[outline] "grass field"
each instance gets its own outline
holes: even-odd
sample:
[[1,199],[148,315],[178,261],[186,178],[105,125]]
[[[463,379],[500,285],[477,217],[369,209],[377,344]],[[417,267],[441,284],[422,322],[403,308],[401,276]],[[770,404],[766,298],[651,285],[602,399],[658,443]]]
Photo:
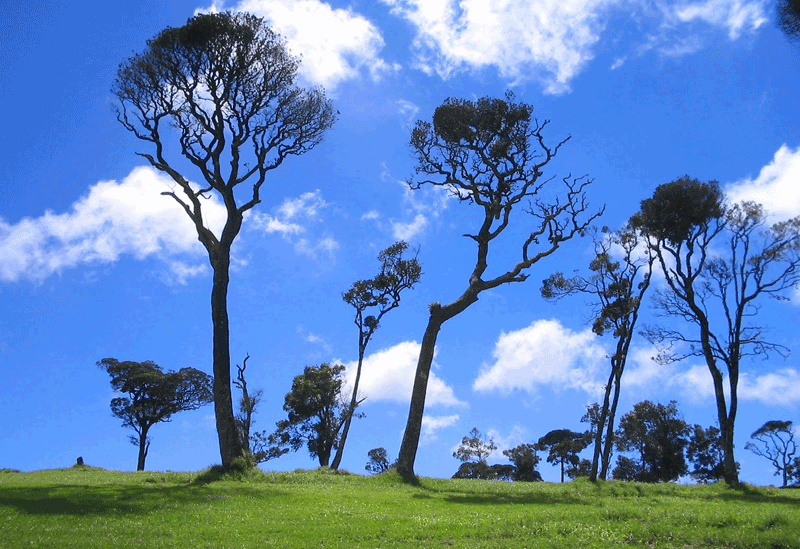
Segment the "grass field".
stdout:
[[270,473],[259,472],[221,479],[213,470],[196,473],[120,472],[77,466],[72,468],[25,473],[0,471],[0,547],[115,548],[185,547],[190,548],[410,548],[671,547],[800,548],[800,490],[745,487],[733,490],[722,484],[706,486],[652,485],[611,481],[594,484],[581,480],[564,484],[432,479],[422,478],[418,486],[406,485],[393,473],[369,477],[325,470]]

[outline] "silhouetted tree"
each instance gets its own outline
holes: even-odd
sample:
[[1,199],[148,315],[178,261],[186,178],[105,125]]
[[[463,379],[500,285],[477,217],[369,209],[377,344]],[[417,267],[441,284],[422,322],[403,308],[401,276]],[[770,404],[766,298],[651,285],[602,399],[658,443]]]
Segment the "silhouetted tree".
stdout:
[[[231,397],[231,369],[227,295],[232,245],[241,228],[245,213],[261,202],[261,189],[270,171],[280,166],[287,157],[305,153],[321,142],[324,134],[335,122],[334,110],[321,89],[307,90],[293,86],[300,61],[288,52],[284,40],[267,27],[261,19],[250,14],[225,12],[195,15],[180,28],[167,28],[147,42],[146,49],[120,65],[112,90],[117,99],[117,120],[153,151],[136,153],[176,182],[175,189],[161,193],[170,196],[182,207],[196,228],[199,240],[206,249],[213,272],[211,300],[215,416],[223,467],[242,454]],[[213,233],[203,213],[202,202],[216,192],[228,212],[220,234]],[[175,133],[184,160],[167,158],[168,141]],[[185,170],[190,165],[196,170],[198,184],[193,184]],[[235,192],[247,183],[243,196]]]
[[[306,366],[303,374],[294,377],[291,391],[285,395],[284,409],[288,414],[288,418],[277,422],[277,430],[270,437],[270,445],[277,447],[288,447],[295,451],[305,442],[312,458],[317,458],[321,466],[328,466],[331,454],[339,442],[339,435],[348,408],[343,401],[341,392],[343,381],[341,376],[345,366],[324,364],[317,366]],[[355,416],[362,417],[362,413]]]
[[583,433],[574,432],[568,429],[558,429],[549,432],[538,440],[535,446],[537,450],[548,451],[547,462],[555,465],[560,465],[561,477],[562,484],[567,468],[578,468],[581,461],[578,454],[587,447],[590,441]]
[[686,459],[695,466],[689,475],[700,483],[715,482],[724,478],[723,471],[724,451],[721,445],[721,435],[719,429],[715,427],[710,427],[706,429],[699,425],[695,425],[690,435],[686,449]]
[[613,443],[614,422],[621,389],[621,380],[643,297],[649,286],[654,258],[653,254],[647,253],[640,255],[640,239],[635,230],[628,227],[611,234],[605,226],[600,234],[594,234],[595,256],[588,265],[593,274],[588,278],[579,275],[571,278],[565,278],[562,272],[555,273],[543,281],[541,292],[546,299],[557,300],[567,295],[588,294],[595,300],[593,304],[596,314],[591,331],[601,336],[610,331],[616,340],[615,352],[610,358],[611,366],[602,406],[598,406],[593,432],[594,450],[588,476],[593,482],[597,478],[606,479]]
[[531,444],[522,444],[502,452],[510,460],[514,467],[512,475],[512,480],[516,481],[533,482],[539,482],[543,480],[537,468],[540,459],[536,452],[536,446]]
[[235,418],[239,432],[239,436],[246,459],[251,462],[254,466],[279,457],[287,453],[289,449],[272,445],[266,431],[252,432],[251,428],[254,422],[253,417],[263,394],[261,389],[251,393],[248,389],[245,373],[249,357],[249,353],[244,360],[242,366],[237,365],[237,378],[232,382],[242,393],[239,403],[239,411]]
[[389,461],[388,454],[385,448],[380,447],[370,450],[368,453],[369,460],[365,468],[368,471],[379,474],[388,471],[392,466]]
[[130,442],[139,448],[137,470],[142,471],[145,467],[145,460],[149,450],[150,442],[148,435],[150,428],[157,423],[170,421],[172,415],[180,411],[193,410],[212,402],[211,377],[193,368],[183,368],[176,372],[163,372],[161,367],[151,361],[139,362],[127,361],[121,362],[113,358],[104,358],[96,364],[111,376],[111,385],[115,392],[126,393],[128,397],[117,397],[111,400],[112,415],[123,420],[123,426],[133,429],[138,436],[130,436]]
[[797,447],[794,438],[793,421],[770,420],[763,425],[759,429],[752,433],[751,438],[759,442],[758,444],[751,442],[746,443],[745,448],[770,461],[775,468],[775,475],[782,475],[782,486],[787,486],[792,477],[793,469],[793,459],[797,451]]
[[622,416],[615,440],[618,451],[637,452],[638,460],[620,456],[617,461],[617,466],[612,473],[613,479],[643,482],[667,482],[676,480],[688,471],[684,455],[689,428],[678,412],[676,401],[672,401],[666,406],[645,400],[635,405],[632,411]]
[[765,297],[783,298],[786,290],[797,286],[800,281],[800,216],[765,228],[765,215],[760,205],[750,202],[725,207],[723,193],[715,181],[706,183],[684,176],[678,180],[659,186],[652,198],[642,201],[640,211],[631,218],[631,225],[646,234],[650,248],[656,255],[668,289],[657,292],[654,301],[657,314],[666,317],[676,317],[692,325],[696,332],[660,326],[648,327],[645,332],[649,340],[660,347],[659,362],[665,364],[691,356],[703,357],[713,381],[721,441],[725,454],[723,465],[724,479],[730,484],[738,484],[738,473],[734,453],[734,428],[738,405],[738,384],[742,357],[776,353],[786,356],[787,348],[764,339],[764,327],[751,323],[759,310],[758,299]]
[[[554,178],[544,178],[543,170],[567,140],[561,141],[553,148],[546,146],[543,133],[548,121],[540,122],[532,117],[533,106],[514,102],[510,92],[505,100],[484,98],[474,101],[450,98],[435,110],[432,122],[418,121],[412,132],[410,145],[417,160],[416,172],[420,179],[408,181],[411,189],[418,189],[425,185],[443,186],[462,202],[477,205],[482,211],[477,231],[464,235],[474,241],[476,249],[475,265],[468,277],[466,289],[458,298],[448,304],[432,303],[429,307],[429,320],[423,337],[414,380],[408,418],[398,458],[398,470],[405,479],[414,480],[414,465],[420,437],[427,388],[437,336],[443,324],[477,302],[480,293],[510,282],[522,282],[529,276],[523,272],[542,259],[552,254],[564,243],[583,231],[599,213],[584,217],[588,207],[583,189],[591,182],[585,178],[564,178],[564,195],[546,201],[540,195],[553,196],[548,185]],[[530,201],[527,211],[535,221],[531,230],[521,243],[520,258],[509,270],[487,277],[489,247],[510,225],[512,211],[524,208],[524,201]]]
[[357,398],[363,360],[368,343],[380,324],[381,320],[385,314],[399,306],[401,293],[404,289],[409,289],[419,282],[422,272],[416,256],[410,259],[403,259],[403,253],[408,249],[408,244],[401,240],[381,252],[378,257],[381,262],[381,270],[374,278],[355,282],[349,290],[343,294],[343,299],[355,308],[356,312],[354,322],[359,330],[358,361],[352,394],[338,446],[331,468],[339,469],[353,413],[358,403]]
[[777,5],[778,21],[778,26],[787,36],[791,40],[795,41],[800,40],[800,0],[778,0]]

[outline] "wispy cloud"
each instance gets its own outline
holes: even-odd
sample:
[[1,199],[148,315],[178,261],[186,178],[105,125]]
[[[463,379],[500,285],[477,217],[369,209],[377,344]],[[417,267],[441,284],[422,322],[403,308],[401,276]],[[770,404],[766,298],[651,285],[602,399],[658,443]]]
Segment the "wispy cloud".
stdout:
[[[182,283],[188,278],[205,272],[196,262],[186,263],[187,258],[202,257],[206,252],[198,241],[195,228],[185,213],[171,197],[159,195],[175,186],[171,180],[149,167],[138,167],[121,181],[101,181],[90,188],[88,194],[75,202],[67,212],[59,213],[48,211],[38,218],[24,218],[12,224],[0,219],[0,253],[4,259],[0,264],[0,280],[15,281],[22,279],[41,281],[53,274],[76,266],[116,262],[122,255],[130,255],[138,259],[156,257],[166,261],[174,281]],[[203,202],[204,218],[214,232],[218,235],[226,216],[225,208],[214,196]]]
[[421,431],[423,443],[431,442],[437,440],[439,431],[443,429],[451,427],[455,425],[459,422],[460,418],[458,414],[443,416],[431,416],[426,414],[423,418]]

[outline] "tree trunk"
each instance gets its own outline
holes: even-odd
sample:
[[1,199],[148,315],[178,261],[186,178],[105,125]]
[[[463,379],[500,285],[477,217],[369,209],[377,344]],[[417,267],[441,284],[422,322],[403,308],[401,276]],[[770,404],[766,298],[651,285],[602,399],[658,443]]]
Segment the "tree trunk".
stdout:
[[357,369],[351,401],[347,413],[343,430],[333,462],[330,469],[338,470],[341,462],[345,445],[353,415],[358,404],[357,397],[358,390],[362,368],[364,353],[365,355],[365,345],[359,344],[359,355]]
[[147,429],[143,429],[139,437],[139,449],[138,456],[137,471],[144,471],[145,467],[145,460],[148,453],[149,447],[149,442],[147,439]]
[[227,293],[229,281],[230,247],[219,244],[214,253],[210,253],[210,260],[213,270],[213,282],[211,300],[213,331],[213,389],[215,414],[222,465],[229,466],[234,459],[243,455],[242,444],[239,438],[233,408],[231,392],[229,321],[227,307]]
[[428,324],[424,334],[414,380],[407,423],[399,453],[397,464],[397,471],[407,482],[415,481],[414,464],[420,437],[427,389],[427,385],[432,364],[437,337],[441,327],[446,319],[441,313],[441,307],[437,304],[432,306]]
[[606,425],[610,399],[610,393],[613,381],[614,375],[612,366],[612,371],[605,389],[604,399],[595,435],[593,456],[589,479],[592,482],[596,481],[598,476],[598,467],[603,447],[603,434]]
[[600,479],[606,480],[608,473],[611,451],[614,441],[614,422],[621,389],[621,376],[622,372],[618,371],[614,381],[614,395],[608,415],[607,420],[605,443],[603,450],[602,465],[602,469],[600,473]]

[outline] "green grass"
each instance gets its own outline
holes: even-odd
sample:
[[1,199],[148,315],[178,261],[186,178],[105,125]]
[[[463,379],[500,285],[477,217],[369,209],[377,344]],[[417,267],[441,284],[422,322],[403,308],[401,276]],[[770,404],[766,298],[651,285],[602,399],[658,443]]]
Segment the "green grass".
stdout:
[[564,484],[424,479],[417,486],[406,485],[393,473],[369,477],[326,470],[240,474],[234,480],[215,469],[198,473],[120,472],[77,466],[65,469],[32,472],[0,471],[0,547],[155,548],[159,547],[218,548],[536,548],[553,547],[800,548],[800,491],[749,487],[733,489],[721,484],[708,486],[650,485],[612,481],[594,484],[581,480]]

